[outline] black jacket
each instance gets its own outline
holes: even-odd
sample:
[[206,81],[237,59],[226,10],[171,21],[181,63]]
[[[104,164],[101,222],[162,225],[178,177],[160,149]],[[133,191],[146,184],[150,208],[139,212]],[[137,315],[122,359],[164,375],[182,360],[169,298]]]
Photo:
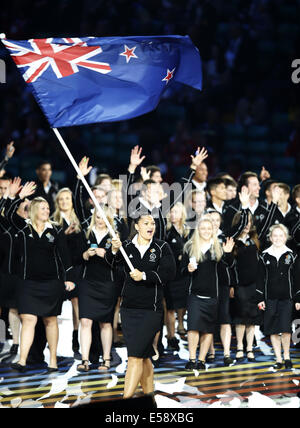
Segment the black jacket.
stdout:
[[54,214],[53,213],[55,209],[55,199],[57,194],[59,190],[59,187],[57,183],[51,181],[51,186],[49,191],[47,194],[45,191],[43,183],[38,180],[36,181],[37,187],[34,196],[35,197],[42,197],[48,202],[50,209],[50,214]]
[[13,227],[19,230],[15,237],[16,251],[16,256],[18,265],[18,272],[21,278],[25,280],[45,281],[59,279],[63,281],[74,281],[73,272],[73,268],[64,231],[54,225],[46,229],[40,237],[33,227],[16,214],[17,209],[22,200],[16,199],[8,211],[8,219]]
[[[291,246],[292,249],[296,250],[299,255],[300,249],[300,212],[295,208],[297,207],[293,207],[292,209],[287,215],[284,220],[284,225],[289,228],[290,235],[292,239]],[[290,246],[289,242],[288,245]]]
[[129,275],[130,271],[120,251],[114,256],[110,248],[106,253],[105,258],[108,263],[113,266],[117,263],[122,263],[124,268],[125,278],[122,293],[122,308],[146,309],[154,311],[163,311],[163,306],[162,302],[163,298],[163,287],[166,282],[174,279],[176,272],[175,260],[169,245],[165,242],[154,238],[149,248],[142,259],[139,251],[129,239],[123,243],[123,247],[135,268],[146,274],[146,279],[138,282],[134,281]]
[[282,300],[293,299],[297,302],[300,302],[300,285],[299,281],[300,275],[300,260],[298,256],[291,251],[287,251],[280,257],[279,261],[273,256],[264,251],[260,257],[258,271],[256,287],[258,302],[269,300]]
[[[199,262],[197,268],[193,273],[189,273],[190,279],[189,294],[199,295],[204,297],[217,298],[219,297],[219,279],[218,266],[220,262],[230,267],[233,263],[233,258],[232,254],[224,253],[220,261],[218,262],[215,258],[210,249],[206,252],[204,262]],[[188,267],[190,256],[186,253],[184,253],[181,268],[183,273],[188,271]]]
[[235,263],[234,270],[236,278],[236,286],[246,286],[251,284],[256,283],[258,271],[259,260],[259,256],[257,247],[254,241],[249,238],[245,243],[240,240],[237,240],[235,246]]

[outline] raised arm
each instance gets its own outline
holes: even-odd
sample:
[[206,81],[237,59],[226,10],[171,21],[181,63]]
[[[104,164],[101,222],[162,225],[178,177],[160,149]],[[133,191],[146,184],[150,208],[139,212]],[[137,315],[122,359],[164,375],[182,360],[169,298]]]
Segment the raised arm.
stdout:
[[[84,187],[79,177],[77,177],[77,181],[75,191],[75,210],[78,218],[81,224],[83,224],[87,222],[90,216],[85,207],[85,204],[83,198],[83,193]],[[85,177],[89,174],[93,167],[89,165],[89,158],[85,157],[80,161],[79,166],[80,170],[84,177]]]
[[13,156],[15,151],[14,143],[13,141],[9,143],[6,148],[6,153],[5,157],[0,163],[0,174],[2,170],[3,171],[9,161]]
[[272,201],[269,207],[268,213],[267,214],[263,220],[261,221],[256,225],[259,239],[264,239],[267,234],[274,221],[274,216],[277,209],[277,205],[279,200],[280,195],[280,191],[278,187],[276,185],[272,192]]
[[249,214],[248,210],[250,198],[250,194],[249,190],[245,187],[244,186],[239,194],[239,197],[241,205],[240,218],[237,224],[235,225],[231,225],[231,227],[226,230],[225,231],[226,236],[231,237],[234,239],[238,238],[246,227],[248,223],[249,219]]
[[35,193],[36,187],[35,182],[27,182],[21,189],[18,196],[16,197],[17,193],[16,190],[18,186],[16,185],[10,188],[10,197],[15,198],[11,204],[7,212],[7,218],[10,224],[17,229],[21,230],[27,226],[25,219],[24,219],[17,214],[18,207],[27,197],[31,196]]

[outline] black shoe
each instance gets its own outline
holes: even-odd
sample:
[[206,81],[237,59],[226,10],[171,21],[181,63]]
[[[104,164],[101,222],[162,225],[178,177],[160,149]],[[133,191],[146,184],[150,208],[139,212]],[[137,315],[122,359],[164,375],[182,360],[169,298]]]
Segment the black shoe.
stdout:
[[3,351],[5,344],[6,343],[0,343],[0,353]]
[[285,360],[285,369],[287,370],[291,370],[293,367],[292,361],[290,360]]
[[236,356],[236,361],[239,362],[243,361],[244,360],[244,350],[242,349],[239,350],[238,351],[237,349],[236,354],[240,352],[242,352],[243,354],[243,356],[238,358]]
[[188,370],[195,370],[197,369],[197,365],[196,360],[189,360],[189,362],[185,365],[185,369]]
[[215,362],[215,354],[211,354],[209,353],[206,358],[206,362],[208,363],[212,363]]
[[11,364],[11,367],[12,369],[21,373],[23,373],[27,371],[27,367],[19,364],[20,363],[15,363]]
[[197,366],[197,370],[206,370],[206,366],[204,361],[198,361]]
[[273,369],[277,370],[281,370],[283,368],[283,364],[282,363],[276,362],[277,363],[273,365]]
[[49,367],[48,366],[47,371],[49,374],[59,372],[59,369],[57,368],[53,368]]
[[39,358],[30,357],[30,355],[27,359],[27,364],[30,365],[42,365],[47,363],[45,361],[43,357]]
[[248,354],[253,353],[253,355],[254,355],[253,351],[247,351],[247,356],[248,362],[255,362],[256,361],[255,357],[251,358],[252,357],[248,357]]
[[225,367],[229,367],[229,366],[233,365],[234,362],[230,356],[224,356],[224,363]]
[[7,363],[11,362],[18,353],[18,351],[19,345],[13,344],[9,352],[8,356],[2,359],[2,363]]
[[168,339],[168,349],[169,349],[173,351],[178,351],[180,350],[179,345],[179,340],[174,337],[170,339]]

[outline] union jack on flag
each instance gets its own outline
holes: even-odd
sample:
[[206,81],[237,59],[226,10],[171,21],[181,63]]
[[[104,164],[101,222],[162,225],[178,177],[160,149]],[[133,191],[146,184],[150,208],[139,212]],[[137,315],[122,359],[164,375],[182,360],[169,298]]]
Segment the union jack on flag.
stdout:
[[18,68],[29,67],[23,75],[24,80],[28,83],[34,83],[47,69],[50,66],[58,78],[69,76],[80,71],[78,67],[83,67],[104,74],[109,73],[111,69],[108,63],[93,61],[88,59],[102,53],[101,47],[93,46],[89,46],[80,39],[63,39],[70,45],[53,44],[53,38],[47,39],[33,39],[28,41],[31,46],[31,49],[14,42],[3,40],[4,45],[11,51],[11,55]]
[[36,99],[52,127],[60,127],[102,122],[118,121],[132,118],[146,113],[156,108],[164,91],[175,84],[184,84],[202,90],[202,75],[200,54],[188,36],[133,36],[131,37],[118,37],[98,38],[94,37],[76,38],[54,38],[13,41],[5,38],[1,40],[9,52],[16,65],[21,72],[26,83],[29,84]]

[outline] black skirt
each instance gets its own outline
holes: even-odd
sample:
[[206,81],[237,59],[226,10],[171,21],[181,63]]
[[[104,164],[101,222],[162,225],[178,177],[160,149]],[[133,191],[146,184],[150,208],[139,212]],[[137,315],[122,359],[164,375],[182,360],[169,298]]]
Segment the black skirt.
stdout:
[[256,284],[254,283],[246,286],[239,286],[235,291],[235,311],[233,323],[237,325],[262,325],[262,316],[261,312],[258,307],[256,299]]
[[65,289],[64,282],[59,280],[40,281],[26,280],[21,280],[18,282],[17,293],[17,308],[20,314],[29,314],[41,317],[52,317],[60,315],[61,313],[63,298]]
[[113,281],[105,282],[83,279],[79,283],[79,317],[80,319],[84,318],[104,323],[112,323],[113,319],[115,299],[114,296],[115,291]]
[[227,286],[222,286],[219,288],[219,292],[218,311],[218,325],[232,324],[233,316],[233,299],[230,299],[230,288]]
[[188,318],[187,323],[188,331],[197,331],[203,333],[213,334],[218,320],[218,302],[216,298],[203,299],[191,294],[188,298],[187,304]]
[[122,308],[121,306],[121,315],[122,329],[126,346],[128,351],[128,357],[133,357],[146,359],[156,355],[153,347],[153,343],[156,333],[160,331],[163,317],[163,313],[144,309],[138,309]]
[[189,289],[190,278],[186,276],[185,277],[177,276],[175,280],[167,283],[164,288],[164,296],[166,300],[167,309],[172,310],[183,309],[187,307],[188,287]]
[[71,292],[65,290],[64,296],[64,300],[71,300],[75,298],[78,298],[79,294],[79,282],[80,282],[82,278],[83,268],[82,266],[75,266],[73,269],[72,274],[73,278],[72,279],[76,286],[75,287]]
[[19,278],[15,275],[1,273],[0,285],[0,307],[12,309],[16,309],[17,307],[17,289]]
[[292,326],[293,310],[294,304],[292,300],[266,300],[266,309],[264,313],[264,333],[266,336],[278,334],[283,333],[292,333]]

